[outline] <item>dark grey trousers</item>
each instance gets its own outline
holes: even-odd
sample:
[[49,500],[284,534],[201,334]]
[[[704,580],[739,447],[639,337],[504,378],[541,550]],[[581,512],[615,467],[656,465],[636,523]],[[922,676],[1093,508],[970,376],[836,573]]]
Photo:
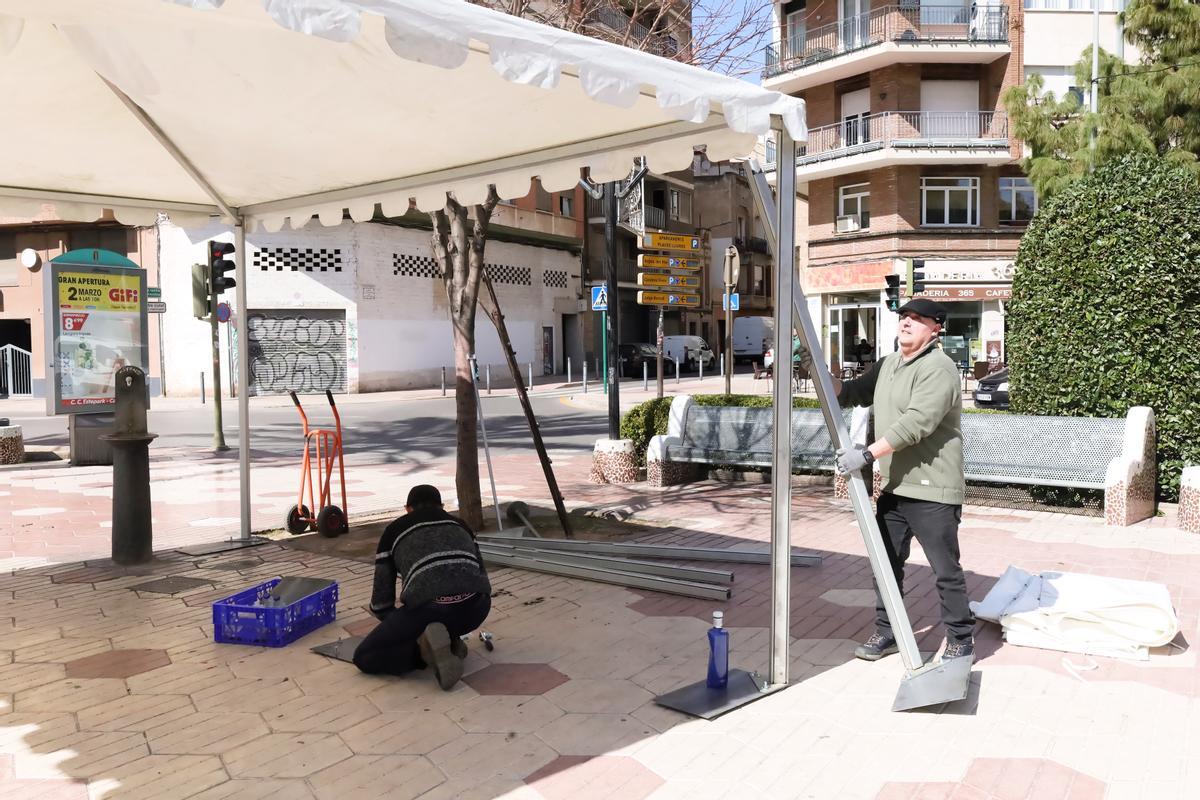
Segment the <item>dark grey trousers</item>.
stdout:
[[[917,500],[883,492],[878,500],[876,517],[890,562],[902,595],[904,591],[904,567],[910,552],[911,541],[914,536],[920,544],[936,577],[936,585],[940,596],[942,617],[949,640],[964,642],[972,640],[975,619],[969,607],[964,573],[960,563],[958,531],[962,510],[961,505],[950,505],[932,501]],[[876,622],[878,632],[887,636],[894,635],[877,585]]]

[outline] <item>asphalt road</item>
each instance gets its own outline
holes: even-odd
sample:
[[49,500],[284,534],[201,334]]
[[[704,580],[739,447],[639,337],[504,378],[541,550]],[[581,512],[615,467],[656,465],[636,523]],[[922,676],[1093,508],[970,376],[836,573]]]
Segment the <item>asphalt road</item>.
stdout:
[[[455,452],[456,431],[454,397],[397,401],[393,395],[372,402],[369,395],[359,395],[354,402],[339,403],[347,461],[355,463],[379,463],[450,456]],[[547,448],[591,451],[597,438],[607,435],[607,425],[603,413],[566,406],[561,396],[535,396],[531,399]],[[159,435],[155,446],[213,448],[213,405],[212,404],[150,410],[148,428]],[[302,446],[300,417],[292,405],[251,406],[251,446],[256,455],[295,456]],[[499,396],[482,398],[489,445],[497,452],[531,451],[533,441],[516,397]],[[67,418],[12,414],[14,424],[22,425],[26,444],[38,446],[67,446]],[[313,427],[333,427],[333,418],[322,397],[305,397],[305,408]],[[237,447],[237,402],[228,400],[223,404],[226,444]]]

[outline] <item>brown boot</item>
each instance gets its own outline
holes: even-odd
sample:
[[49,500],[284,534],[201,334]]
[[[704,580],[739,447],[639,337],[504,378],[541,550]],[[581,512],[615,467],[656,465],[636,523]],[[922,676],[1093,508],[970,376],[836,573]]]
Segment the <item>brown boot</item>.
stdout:
[[441,689],[449,691],[461,679],[463,671],[463,661],[452,652],[450,635],[442,623],[431,623],[417,640],[422,659],[433,669]]

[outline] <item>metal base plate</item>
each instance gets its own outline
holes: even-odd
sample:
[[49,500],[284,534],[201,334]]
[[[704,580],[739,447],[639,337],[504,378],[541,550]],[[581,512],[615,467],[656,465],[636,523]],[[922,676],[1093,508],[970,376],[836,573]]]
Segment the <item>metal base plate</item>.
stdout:
[[271,543],[271,540],[262,537],[252,536],[248,540],[234,539],[182,548],[177,548],[177,552],[190,556],[200,556],[207,555],[263,545]]
[[967,697],[970,682],[971,668],[974,662],[974,656],[967,656],[942,661],[925,667],[914,673],[907,674],[902,680],[892,708],[893,711],[903,711],[960,701]]
[[172,576],[153,580],[148,582],[127,587],[128,589],[140,592],[146,592],[159,593],[171,595],[201,587],[213,587],[212,581],[182,576]]
[[736,669],[729,671],[727,686],[723,689],[710,689],[704,680],[680,688],[655,698],[656,704],[710,721],[728,712],[767,696],[787,687],[783,685],[764,689],[757,675]]
[[354,653],[358,645],[366,637],[354,636],[310,648],[312,652],[339,660],[352,663]]

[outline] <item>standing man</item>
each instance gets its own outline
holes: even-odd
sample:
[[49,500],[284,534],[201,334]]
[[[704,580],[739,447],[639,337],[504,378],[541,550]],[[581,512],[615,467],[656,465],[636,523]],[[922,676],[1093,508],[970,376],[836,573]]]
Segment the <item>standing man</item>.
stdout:
[[[460,636],[480,627],[490,611],[491,587],[473,533],[465,523],[444,511],[439,489],[430,485],[416,485],[409,493],[405,508],[406,514],[389,524],[377,545],[373,591],[369,610],[382,621],[359,645],[352,660],[362,672],[399,675],[431,665],[443,691],[451,689],[461,677],[467,649]],[[395,606],[397,577],[402,577],[401,606]]]
[[[838,451],[837,466],[842,475],[861,470],[879,460],[883,486],[877,505],[877,521],[902,597],[904,568],[914,535],[920,544],[936,577],[943,622],[947,630],[944,659],[972,656],[974,619],[969,607],[964,574],[961,566],[958,533],[965,490],[961,425],[961,394],[958,367],[936,345],[948,315],[944,306],[924,298],[913,299],[899,309],[898,351],[879,360],[860,378],[844,383],[832,380],[841,406],[874,406],[875,442]],[[876,632],[854,651],[858,658],[875,661],[899,650],[877,585]]]

